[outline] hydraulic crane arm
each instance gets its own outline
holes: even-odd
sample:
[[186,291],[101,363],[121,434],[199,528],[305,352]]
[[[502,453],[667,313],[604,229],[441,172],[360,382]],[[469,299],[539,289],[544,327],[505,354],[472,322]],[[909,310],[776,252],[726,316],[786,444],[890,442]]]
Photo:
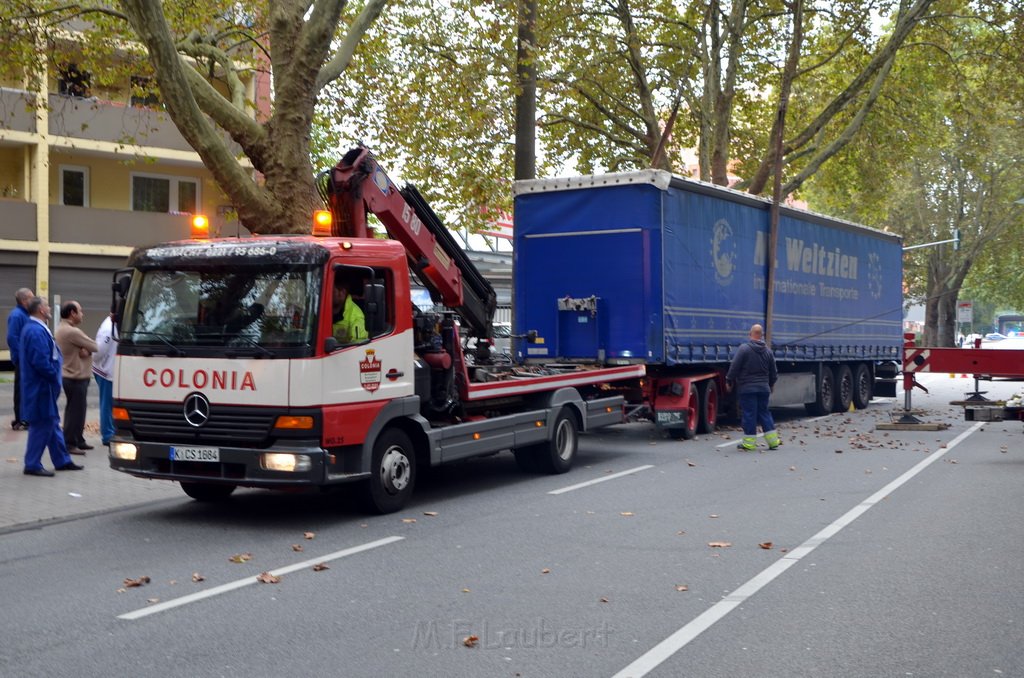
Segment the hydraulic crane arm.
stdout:
[[334,236],[361,238],[372,237],[366,221],[367,212],[371,212],[381,221],[390,236],[405,247],[410,265],[432,296],[459,313],[477,336],[490,338],[496,302],[494,289],[456,243],[439,218],[411,184],[399,191],[367,148],[361,146],[348,151],[331,172],[327,198],[334,216]]

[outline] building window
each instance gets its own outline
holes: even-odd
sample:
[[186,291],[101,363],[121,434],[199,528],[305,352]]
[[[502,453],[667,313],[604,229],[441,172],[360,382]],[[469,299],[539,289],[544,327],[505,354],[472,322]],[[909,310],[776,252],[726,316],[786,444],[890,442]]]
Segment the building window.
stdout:
[[133,173],[131,177],[132,187],[132,210],[167,213],[197,213],[200,202],[199,180],[193,178]]
[[64,205],[89,207],[89,168],[84,166],[62,165],[59,168],[59,182],[60,204]]
[[79,69],[78,65],[73,63],[69,63],[61,66],[58,78],[58,82],[59,94],[74,97],[86,97],[90,96],[91,75],[89,72]]
[[137,76],[131,76],[131,87],[130,104],[133,106],[142,106],[146,107],[157,108],[161,106],[160,100],[154,89],[155,83],[152,78]]

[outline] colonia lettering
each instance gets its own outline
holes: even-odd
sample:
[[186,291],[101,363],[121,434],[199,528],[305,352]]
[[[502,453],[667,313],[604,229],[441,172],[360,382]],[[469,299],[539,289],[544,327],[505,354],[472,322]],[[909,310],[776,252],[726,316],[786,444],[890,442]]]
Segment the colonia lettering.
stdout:
[[233,390],[240,391],[249,390],[256,391],[253,373],[248,371],[243,373],[231,370],[204,370],[200,369],[189,372],[183,369],[163,369],[147,368],[143,371],[142,378],[145,387],[152,388],[158,386],[167,388],[226,390]]

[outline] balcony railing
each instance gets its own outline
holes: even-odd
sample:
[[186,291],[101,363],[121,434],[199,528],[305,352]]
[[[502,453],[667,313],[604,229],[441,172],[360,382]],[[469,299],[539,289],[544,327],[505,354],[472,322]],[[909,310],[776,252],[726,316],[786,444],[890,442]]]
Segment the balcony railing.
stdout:
[[34,107],[34,96],[29,92],[22,90],[3,87],[0,90],[0,129],[7,129],[22,132],[34,133],[36,129],[36,123]]

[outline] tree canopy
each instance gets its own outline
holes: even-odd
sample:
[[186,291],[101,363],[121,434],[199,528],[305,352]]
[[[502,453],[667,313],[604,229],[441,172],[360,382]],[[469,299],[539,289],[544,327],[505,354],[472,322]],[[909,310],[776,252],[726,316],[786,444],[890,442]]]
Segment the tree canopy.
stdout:
[[[37,81],[44,73],[42,61],[55,43],[75,41],[84,67],[108,78],[120,68],[148,62],[168,114],[232,202],[243,225],[257,233],[308,231],[309,216],[318,203],[310,154],[310,138],[316,104],[324,88],[339,77],[349,65],[360,39],[382,10],[387,0],[368,0],[354,7],[344,0],[271,0],[241,3],[223,0],[119,0],[115,3],[67,3],[50,0],[5,3],[0,17],[5,45],[12,46],[15,58],[3,66]],[[246,83],[257,71],[273,75],[273,95],[266,118],[256,116],[246,95]],[[239,151],[256,172],[239,162]]]

